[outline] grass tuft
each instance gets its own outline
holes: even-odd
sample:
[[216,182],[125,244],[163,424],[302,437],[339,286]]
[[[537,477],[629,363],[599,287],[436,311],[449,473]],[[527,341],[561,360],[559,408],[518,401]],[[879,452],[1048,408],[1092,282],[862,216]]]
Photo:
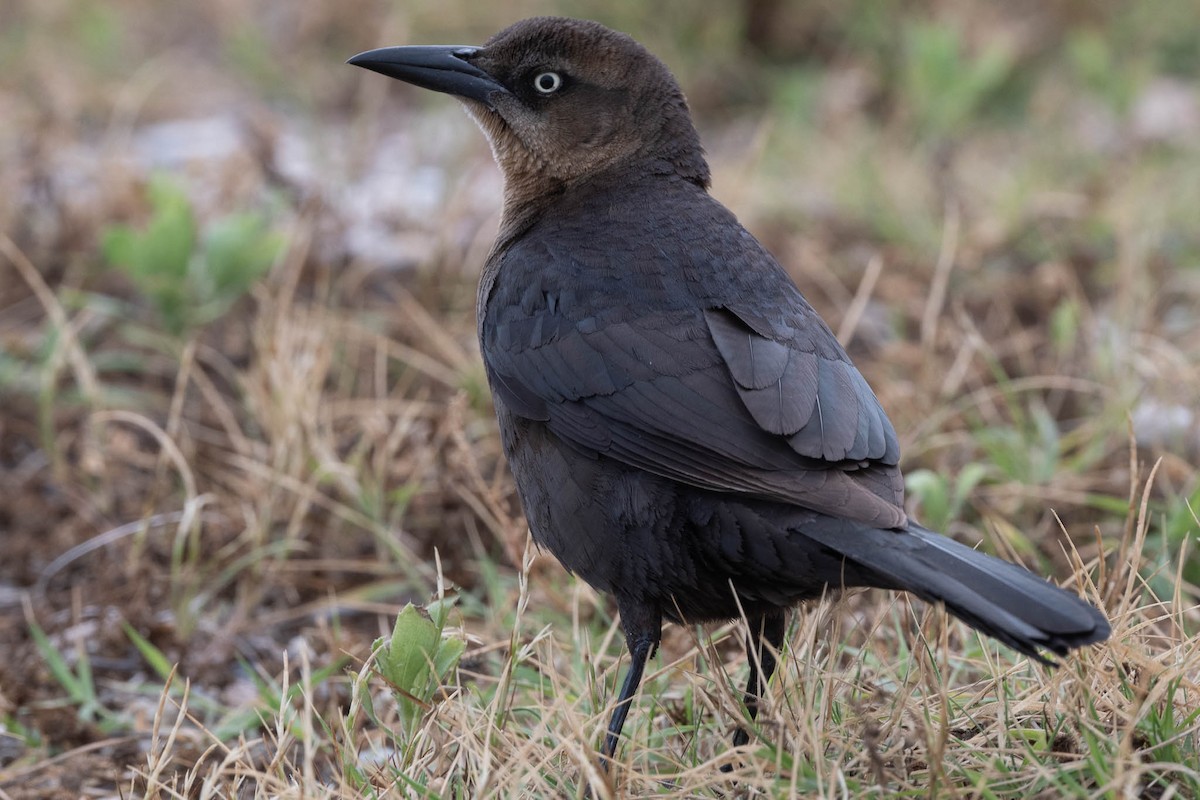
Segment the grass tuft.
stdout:
[[[1200,25],[1191,0],[1119,5],[784,4],[598,3],[480,5],[463,2],[149,5],[128,0],[66,4],[10,0],[0,21],[0,523],[0,798],[771,797],[1199,797],[1200,447],[1195,399],[1200,393],[1200,193]],[[475,277],[494,233],[501,189],[485,143],[449,100],[410,93],[342,66],[352,52],[400,42],[479,41],[516,17],[549,10],[594,17],[635,34],[677,70],[708,145],[716,192],[767,245],[846,343],[902,435],[912,512],[929,525],[1054,578],[1107,609],[1114,637],[1047,670],[981,637],[934,608],[883,592],[852,592],[799,608],[758,719],[750,724],[740,698],[746,675],[743,623],[665,630],[610,774],[595,758],[626,661],[614,608],[531,546],[500,448],[475,340]],[[748,746],[730,747],[738,725],[752,731]]]

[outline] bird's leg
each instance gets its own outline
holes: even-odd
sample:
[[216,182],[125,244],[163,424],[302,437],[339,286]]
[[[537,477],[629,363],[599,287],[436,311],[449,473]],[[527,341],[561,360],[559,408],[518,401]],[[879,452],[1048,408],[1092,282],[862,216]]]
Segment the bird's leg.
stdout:
[[[755,720],[759,709],[760,693],[766,686],[776,668],[777,656],[783,644],[786,622],[784,614],[780,612],[770,612],[752,617],[748,620],[749,628],[746,643],[747,660],[749,661],[749,675],[744,700],[750,719]],[[748,743],[749,735],[745,727],[739,727],[733,737],[733,746],[738,747]]]
[[657,608],[642,603],[619,600],[620,617],[631,662],[610,721],[602,752],[605,768],[613,756],[630,707],[641,681],[647,659],[653,656],[658,647],[661,636],[661,613]]

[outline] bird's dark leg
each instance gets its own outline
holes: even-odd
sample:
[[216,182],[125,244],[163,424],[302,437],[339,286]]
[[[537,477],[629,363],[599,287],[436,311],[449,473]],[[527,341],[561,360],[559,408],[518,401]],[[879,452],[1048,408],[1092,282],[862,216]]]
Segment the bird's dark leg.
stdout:
[[610,721],[602,752],[606,768],[613,756],[634,696],[641,682],[646,662],[657,650],[661,636],[661,613],[657,608],[642,603],[618,600],[627,649],[632,659]]
[[[786,622],[784,614],[779,612],[758,615],[749,619],[749,631],[746,642],[747,658],[749,662],[749,676],[744,701],[751,720],[755,719],[759,710],[760,693],[766,686],[776,668],[778,654],[782,646],[785,632]],[[749,743],[749,734],[745,728],[739,726],[733,737],[733,745],[737,747]]]

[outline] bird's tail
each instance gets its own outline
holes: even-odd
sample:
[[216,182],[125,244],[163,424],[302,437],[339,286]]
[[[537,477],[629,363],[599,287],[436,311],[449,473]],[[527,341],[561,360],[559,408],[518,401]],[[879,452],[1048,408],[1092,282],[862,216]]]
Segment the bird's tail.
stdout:
[[905,590],[928,601],[942,602],[948,611],[971,626],[1044,663],[1051,663],[1039,652],[1045,649],[1064,656],[1068,650],[1107,639],[1111,631],[1108,621],[1096,607],[1019,566],[984,554],[911,522],[905,531],[860,530],[851,536],[818,530],[805,533],[870,573],[874,584]]

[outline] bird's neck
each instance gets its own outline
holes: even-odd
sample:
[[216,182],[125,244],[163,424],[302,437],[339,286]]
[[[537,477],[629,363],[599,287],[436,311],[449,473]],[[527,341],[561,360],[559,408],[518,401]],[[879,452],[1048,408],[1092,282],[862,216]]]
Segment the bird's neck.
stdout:
[[568,190],[566,182],[548,179],[515,178],[506,175],[502,216],[495,247],[501,250],[510,242],[517,238],[555,205]]
[[514,174],[506,170],[503,212],[495,246],[499,251],[519,237],[547,213],[560,213],[573,205],[572,199],[580,193],[591,195],[615,190],[625,194],[636,192],[639,185],[669,181],[692,185],[692,191],[707,192],[708,184],[707,166],[701,157],[699,162],[704,169],[699,172],[684,172],[678,169],[678,164],[656,156],[631,162],[623,162],[603,170],[569,181],[558,179],[533,171]]

